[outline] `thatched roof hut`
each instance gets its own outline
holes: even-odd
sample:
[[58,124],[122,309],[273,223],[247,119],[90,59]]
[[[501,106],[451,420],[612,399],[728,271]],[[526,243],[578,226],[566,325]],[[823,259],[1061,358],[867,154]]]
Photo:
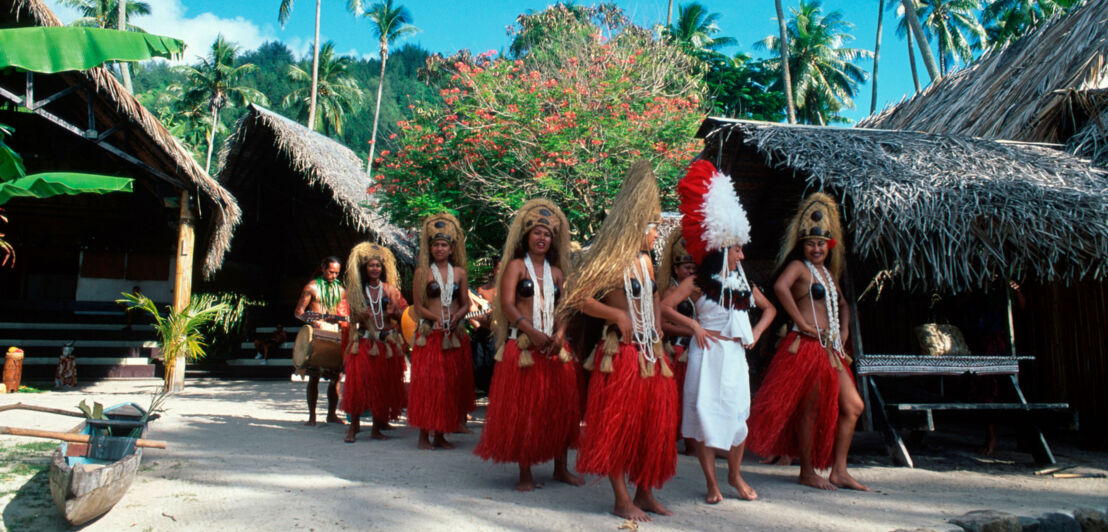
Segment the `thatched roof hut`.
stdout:
[[[143,188],[162,197],[173,196],[171,191],[190,190],[197,196],[201,221],[209,235],[202,271],[207,277],[219,269],[241,213],[234,198],[199,166],[183,146],[103,67],[84,71],[32,76],[36,106],[33,112],[0,112],[0,121],[13,126],[17,132],[10,142],[24,154],[30,171],[90,171],[136,178],[136,195]],[[60,20],[39,0],[0,0],[0,26],[62,26]],[[27,75],[13,71],[0,75],[1,102],[26,107]],[[60,200],[85,204],[92,200],[86,199]],[[56,94],[56,99],[43,102]]]
[[366,178],[361,159],[349,148],[296,122],[256,105],[250,105],[220,155],[224,165],[218,180],[239,199],[246,221],[236,232],[234,249],[229,257],[232,262],[253,263],[264,260],[271,268],[276,266],[300,282],[324,256],[337,255],[343,258],[356,243],[369,239],[387,245],[402,263],[414,263],[413,247],[405,232],[390,223],[385,216],[366,205]]
[[[885,269],[899,268],[898,280],[909,289],[955,292],[987,285],[995,275],[1043,280],[1104,278],[1108,270],[1108,174],[1062,152],[1034,145],[912,132],[785,125],[709,117],[697,135],[706,139],[703,155],[732,176],[755,225],[755,240],[772,249],[787,217],[804,191],[829,190],[842,201],[851,252]],[[773,220],[759,232],[757,220]]]
[[[932,84],[922,92],[861,121],[858,128],[906,130],[1045,143],[1064,144],[1080,131],[1086,142],[1070,143],[1071,152],[1089,158],[1098,158],[1100,166],[1108,166],[1108,113],[1108,101],[1104,89],[1108,88],[1108,2],[1092,1],[1066,15],[1056,17],[1003,48],[987,53],[972,64]],[[1094,136],[1099,142],[1089,141]]]

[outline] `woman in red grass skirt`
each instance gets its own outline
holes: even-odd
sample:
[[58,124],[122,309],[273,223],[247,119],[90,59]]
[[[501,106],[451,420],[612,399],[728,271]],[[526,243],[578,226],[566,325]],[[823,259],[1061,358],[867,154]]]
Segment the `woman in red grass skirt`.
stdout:
[[345,379],[341,407],[352,417],[344,441],[353,443],[360,428],[360,417],[363,412],[370,410],[374,421],[371,435],[372,439],[388,439],[381,431],[392,429],[389,421],[398,419],[406,404],[406,394],[403,379],[406,364],[403,344],[399,331],[399,320],[407,304],[397,288],[389,282],[398,278],[394,256],[387,248],[375,243],[366,242],[354,247],[347,261],[345,291],[357,331],[344,350]]
[[468,286],[465,265],[464,237],[457,219],[445,212],[430,217],[423,222],[419,264],[414,274],[413,285],[414,308],[420,319],[412,352],[412,371],[408,409],[409,423],[420,429],[418,445],[419,449],[454,448],[445,438],[445,434],[456,431],[473,403],[472,374],[469,343],[465,335],[465,309],[469,308]]
[[494,319],[503,348],[498,357],[490,388],[486,422],[475,454],[486,460],[518,463],[520,472],[516,490],[529,492],[535,488],[531,465],[555,460],[554,479],[579,486],[585,481],[568,470],[567,449],[577,444],[581,417],[576,364],[565,348],[564,327],[555,327],[555,304],[564,281],[564,255],[568,246],[568,222],[560,209],[547,200],[531,200],[523,206],[513,221],[505,247],[498,279],[499,292]]
[[[579,472],[606,475],[610,480],[615,500],[613,514],[636,521],[651,521],[646,512],[671,516],[671,512],[654,497],[653,491],[674,475],[676,467],[677,393],[673,374],[660,340],[661,307],[648,254],[656,237],[660,211],[657,185],[649,162],[639,161],[632,166],[587,256],[568,281],[566,295],[558,314],[570,317],[574,345],[585,345],[596,339],[594,326],[603,326],[598,343],[586,348],[589,356],[583,367],[592,372],[589,384],[584,430],[579,446],[577,465]],[[633,500],[628,491],[627,480],[637,485]]]
[[[849,332],[849,314],[844,297],[838,288],[844,257],[843,245],[837,245],[841,235],[838,206],[830,196],[817,192],[803,201],[786,234],[786,244],[779,262],[784,268],[774,286],[775,294],[795,325],[782,342],[753,401],[749,421],[748,448],[763,456],[798,456],[801,467],[798,482],[816,488],[830,490],[844,488],[868,491],[867,487],[852,477],[847,470],[847,457],[856,422],[865,407],[855,387],[844,346]],[[828,478],[821,477],[815,470],[832,469]]]

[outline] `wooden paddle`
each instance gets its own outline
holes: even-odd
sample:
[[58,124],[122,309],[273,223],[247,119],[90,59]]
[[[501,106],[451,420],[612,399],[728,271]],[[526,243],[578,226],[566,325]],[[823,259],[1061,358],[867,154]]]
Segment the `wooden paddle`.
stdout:
[[[90,439],[90,435],[49,431],[11,427],[0,426],[0,434],[32,437],[54,439],[77,443],[88,443]],[[157,440],[137,439],[135,443],[136,447],[166,449],[166,442]]]

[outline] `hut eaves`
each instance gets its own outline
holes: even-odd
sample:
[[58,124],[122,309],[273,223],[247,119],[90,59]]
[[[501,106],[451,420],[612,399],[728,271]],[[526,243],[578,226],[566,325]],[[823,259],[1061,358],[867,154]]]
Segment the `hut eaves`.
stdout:
[[[1101,109],[1079,109],[1094,119],[1103,111],[1103,100],[1074,99],[1085,92],[1108,88],[1108,1],[1098,0],[1089,2],[1065,15],[1057,16],[1005,47],[986,53],[972,64],[933,83],[923,91],[859,122],[858,128],[906,130],[1033,142],[1065,143],[1067,134],[1063,125],[1072,120],[1075,108],[1100,100]],[[1101,140],[1108,124],[1098,124]]]
[[895,131],[784,125],[709,117],[698,134],[705,139],[705,158],[718,149],[753,149],[770,167],[789,170],[811,190],[829,190],[842,200],[851,252],[889,269],[900,266],[900,282],[910,289],[954,292],[987,285],[995,274],[1011,278],[1068,281],[1089,277],[1103,279],[1108,270],[1108,174],[1066,153],[1041,146],[966,137]]
[[[176,138],[120,84],[106,68],[96,68],[84,71],[51,74],[72,86],[91,86],[92,106],[97,109],[114,109],[117,114],[109,116],[99,112],[96,119],[106,130],[114,127],[130,129],[137,137],[142,153],[134,153],[135,157],[158,171],[180,179],[175,185],[194,189],[212,209],[209,245],[202,267],[203,277],[208,278],[218,270],[229,247],[234,228],[240,222],[241,212],[234,197],[203,170]],[[62,26],[61,21],[39,0],[0,0],[0,23],[19,26]],[[76,106],[83,112],[88,104],[73,96],[55,101],[52,106],[66,108]],[[137,151],[141,150],[138,146],[132,146]]]
[[[247,112],[239,122],[232,137],[226,142],[220,155],[224,165],[219,177],[221,185],[234,190],[243,185],[255,166],[250,160],[258,158],[273,162],[279,155],[289,162],[289,170],[310,187],[327,191],[335,208],[341,209],[345,222],[358,231],[368,233],[392,250],[400,262],[414,264],[414,254],[412,246],[404,231],[389,222],[387,217],[366,205],[366,180],[361,161],[353,151],[341,144],[296,122],[257,105],[249,104]],[[263,137],[273,142],[257,143],[251,141],[253,137]]]

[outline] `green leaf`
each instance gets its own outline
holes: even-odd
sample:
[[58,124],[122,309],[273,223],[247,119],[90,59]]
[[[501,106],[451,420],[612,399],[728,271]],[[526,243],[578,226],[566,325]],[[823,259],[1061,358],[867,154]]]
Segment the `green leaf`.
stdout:
[[77,406],[80,411],[84,414],[86,418],[92,418],[92,412],[90,408],[86,403],[83,398]]
[[9,181],[15,179],[25,177],[25,169],[22,162],[22,157],[3,141],[3,137],[0,137],[0,181]]
[[59,195],[72,195],[86,193],[104,194],[114,192],[133,192],[133,179],[89,174],[61,172],[35,174],[5,182],[0,182],[0,205],[4,204],[11,199],[17,197],[47,198]]
[[103,413],[103,405],[98,402],[94,402],[91,419],[105,419]]
[[90,69],[112,61],[140,61],[158,57],[175,59],[180,57],[186,46],[181,40],[151,34],[104,29],[65,26],[61,27],[33,27],[0,29],[0,68],[14,67],[28,71],[47,73]]

